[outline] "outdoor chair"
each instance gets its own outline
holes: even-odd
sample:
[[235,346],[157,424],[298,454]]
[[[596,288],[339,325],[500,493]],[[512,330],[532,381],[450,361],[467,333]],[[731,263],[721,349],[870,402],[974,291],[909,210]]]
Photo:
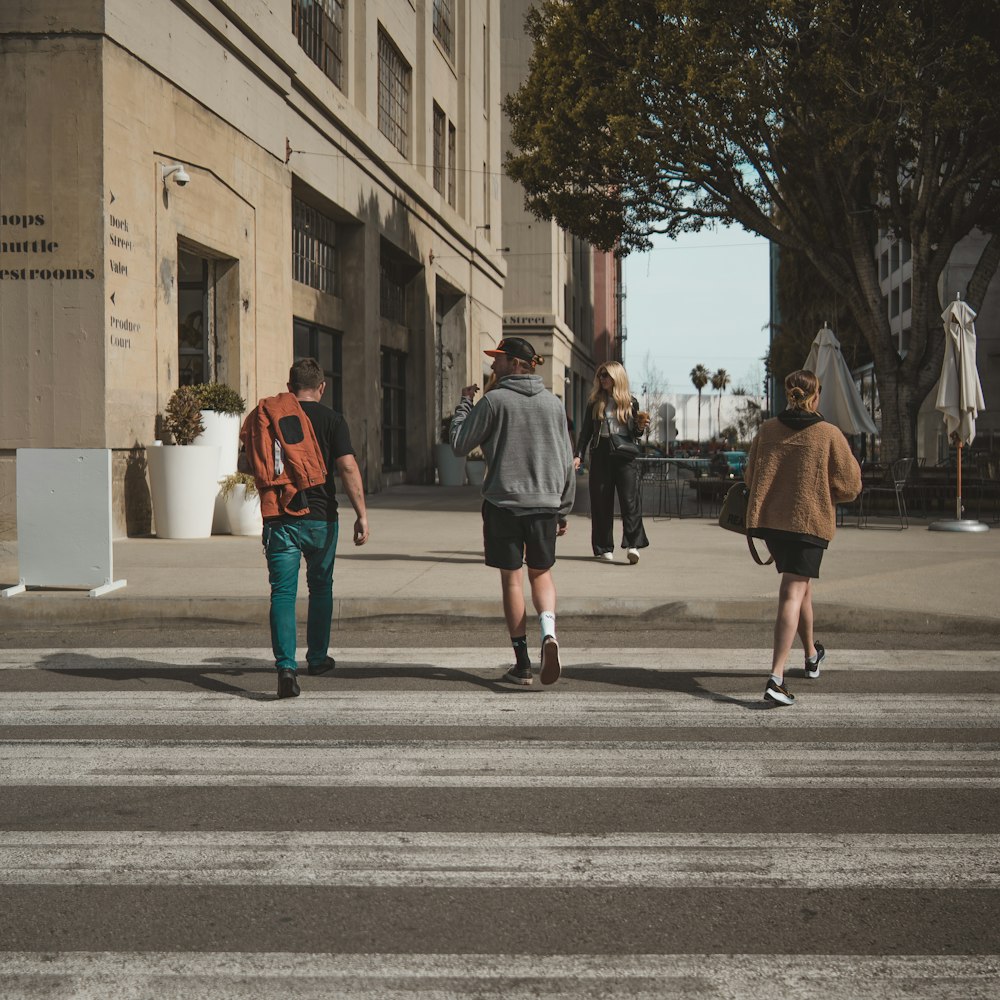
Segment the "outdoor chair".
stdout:
[[861,492],[858,513],[858,528],[870,527],[869,521],[874,501],[882,495],[893,496],[900,530],[908,527],[908,516],[905,495],[905,490],[913,463],[913,458],[902,458],[892,463],[883,482],[877,484],[865,486]]

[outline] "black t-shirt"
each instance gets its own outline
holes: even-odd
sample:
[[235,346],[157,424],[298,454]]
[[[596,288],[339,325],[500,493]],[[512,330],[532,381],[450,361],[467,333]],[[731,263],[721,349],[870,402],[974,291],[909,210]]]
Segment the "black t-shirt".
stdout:
[[354,454],[347,423],[343,415],[318,402],[300,401],[302,408],[313,427],[322,454],[327,467],[327,479],[325,484],[308,489],[297,495],[290,505],[292,509],[299,509],[304,506],[309,506],[309,513],[300,517],[282,515],[279,520],[292,521],[303,520],[338,521],[338,509],[335,480],[336,458]]

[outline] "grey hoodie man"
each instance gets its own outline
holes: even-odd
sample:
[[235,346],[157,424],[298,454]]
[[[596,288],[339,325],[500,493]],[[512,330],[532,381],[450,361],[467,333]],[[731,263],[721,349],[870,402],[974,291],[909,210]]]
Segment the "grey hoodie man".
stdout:
[[557,511],[563,518],[572,508],[575,497],[576,480],[565,414],[558,399],[545,388],[541,376],[533,374],[507,375],[474,406],[471,398],[463,397],[456,409],[449,429],[453,452],[463,456],[477,446],[482,448],[486,459],[487,471],[482,491],[484,499],[500,508]]
[[518,685],[532,685],[533,673],[527,649],[523,567],[525,561],[541,632],[541,684],[548,685],[559,679],[561,668],[555,628],[556,591],[550,570],[555,560],[555,539],[567,531],[566,514],[571,510],[575,495],[575,471],[565,415],[560,403],[533,371],[542,361],[528,342],[520,338],[504,338],[495,350],[484,352],[494,358],[492,368],[499,381],[475,406],[473,400],[479,386],[466,386],[451,422],[450,440],[453,451],[462,456],[479,445],[486,456],[487,470],[482,493],[486,563],[500,570],[504,613],[517,663],[502,678]]

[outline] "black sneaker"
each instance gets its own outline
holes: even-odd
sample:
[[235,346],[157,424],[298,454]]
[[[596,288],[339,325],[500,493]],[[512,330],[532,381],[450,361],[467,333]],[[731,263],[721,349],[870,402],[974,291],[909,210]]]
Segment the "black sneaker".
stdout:
[[790,705],[794,703],[794,696],[786,688],[783,684],[776,683],[773,679],[769,678],[764,693],[764,700],[773,702],[779,705]]
[[814,643],[816,652],[814,658],[805,658],[805,677],[812,679],[817,679],[820,675],[820,665],[825,658],[826,653],[823,645],[819,643]]
[[279,699],[296,697],[300,695],[300,690],[297,680],[296,671],[289,669],[282,669],[278,671],[278,689],[277,696]]
[[542,643],[541,654],[540,684],[545,685],[553,684],[559,679],[561,672],[561,667],[558,642],[554,636],[547,636]]
[[327,656],[323,660],[316,664],[308,664],[307,671],[309,675],[314,676],[323,675],[333,670],[336,666],[336,662],[334,658]]
[[533,682],[532,670],[530,664],[522,665],[516,664],[505,673],[501,679],[508,682],[524,686],[530,686]]

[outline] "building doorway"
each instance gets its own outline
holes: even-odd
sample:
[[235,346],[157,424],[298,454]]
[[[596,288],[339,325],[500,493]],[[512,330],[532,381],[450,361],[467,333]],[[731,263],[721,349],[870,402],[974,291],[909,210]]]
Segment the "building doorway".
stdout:
[[178,257],[178,384],[183,386],[213,381],[214,352],[209,349],[214,337],[214,301],[211,260],[179,246]]

